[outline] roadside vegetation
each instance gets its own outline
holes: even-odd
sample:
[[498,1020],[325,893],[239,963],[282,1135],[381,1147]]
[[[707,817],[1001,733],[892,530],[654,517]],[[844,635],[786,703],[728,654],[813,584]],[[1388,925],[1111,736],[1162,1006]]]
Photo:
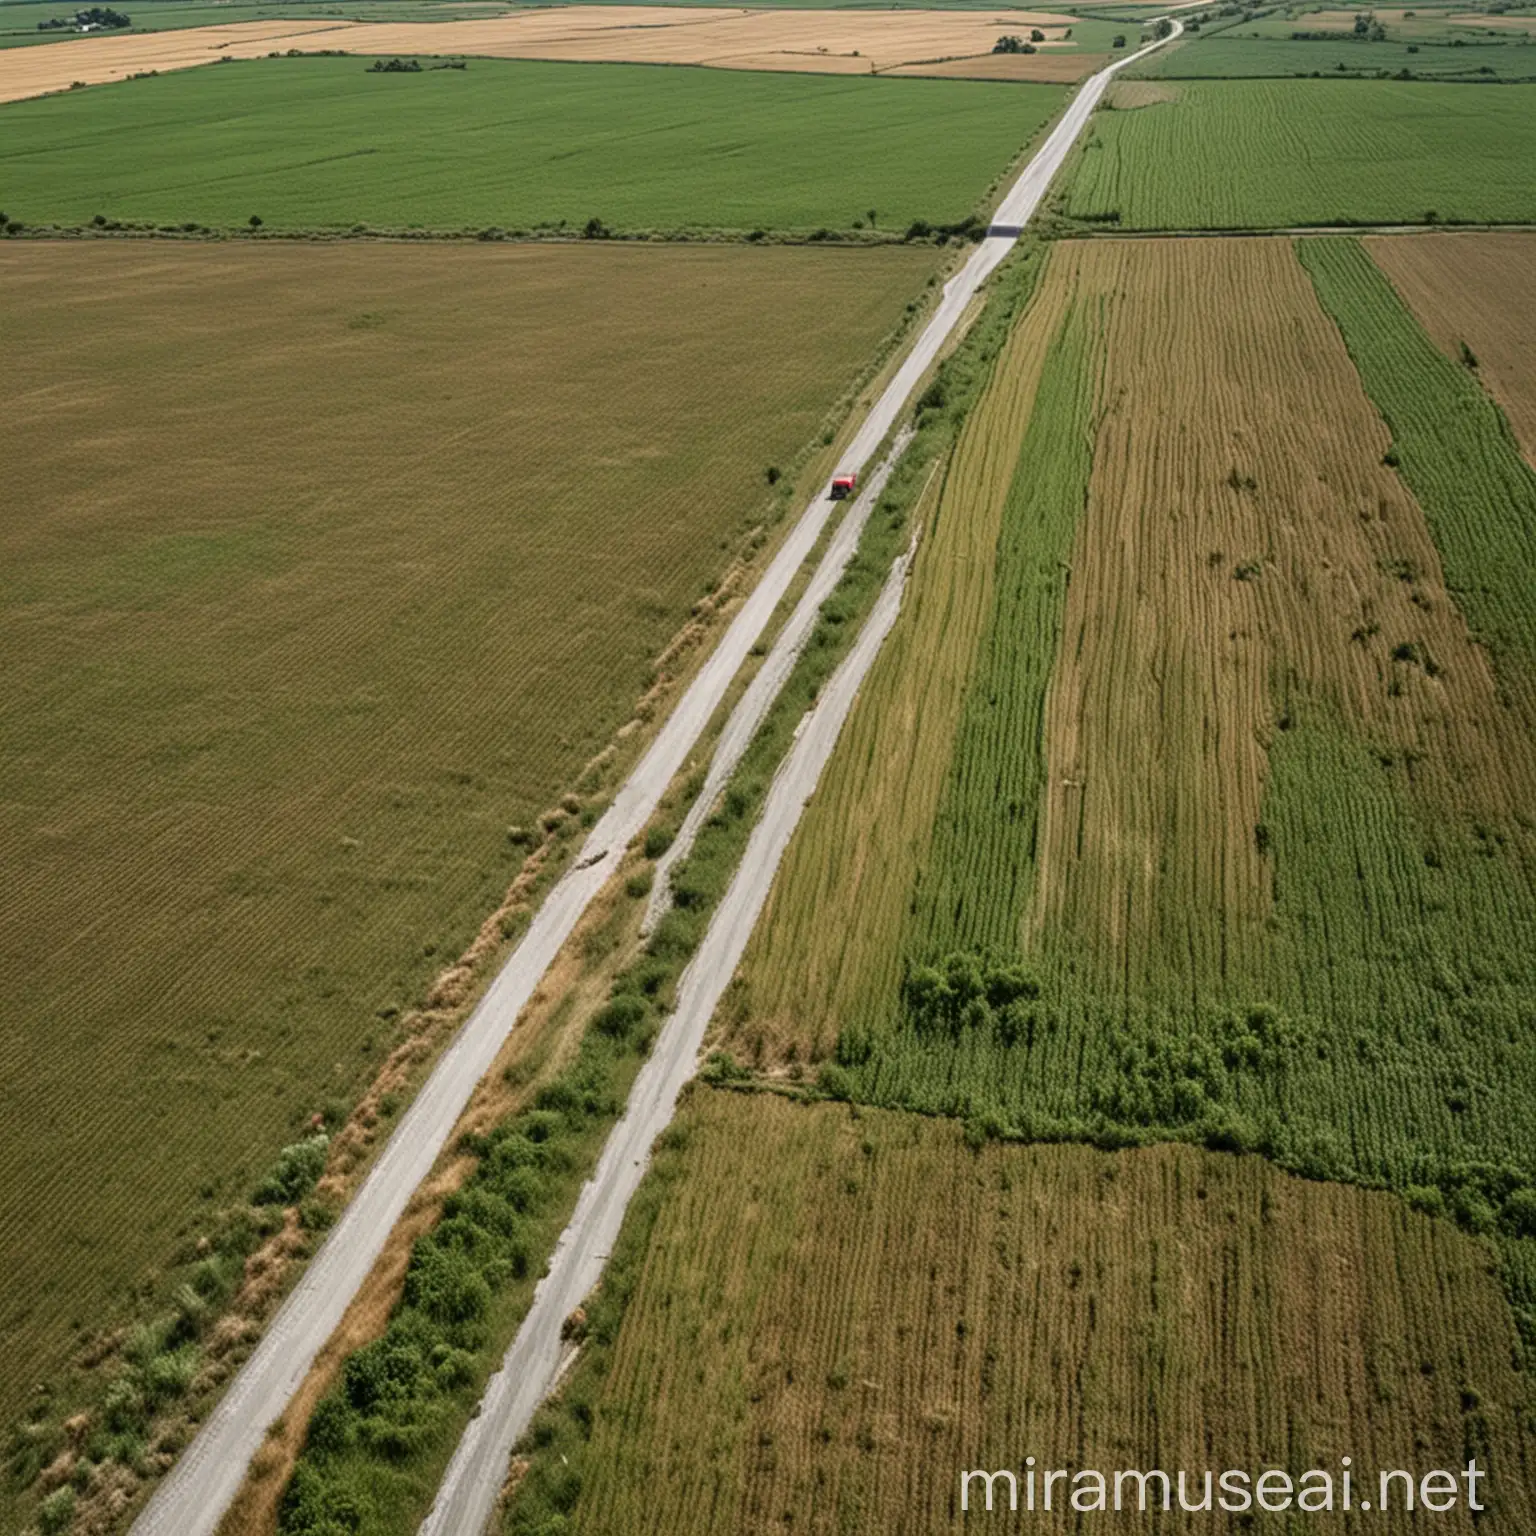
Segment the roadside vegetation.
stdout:
[[169,227],[248,228],[254,215],[265,232],[350,231],[355,226],[403,231],[641,234],[726,229],[741,235],[789,230],[802,237],[871,230],[899,239],[915,222],[955,226],[977,212],[993,181],[1065,101],[1060,85],[892,79],[475,59],[471,68],[379,75],[352,59],[310,58],[230,63],[1,106],[0,170],[9,218],[24,225],[90,226],[93,220]]
[[1526,168],[1536,154],[1536,86],[1483,87],[1390,81],[1190,81],[1179,84],[1177,99],[1140,110],[1101,113],[1090,127],[1067,186],[1062,210],[1072,219],[1123,230],[1215,230],[1372,224],[1502,223],[1536,221],[1536,190]]

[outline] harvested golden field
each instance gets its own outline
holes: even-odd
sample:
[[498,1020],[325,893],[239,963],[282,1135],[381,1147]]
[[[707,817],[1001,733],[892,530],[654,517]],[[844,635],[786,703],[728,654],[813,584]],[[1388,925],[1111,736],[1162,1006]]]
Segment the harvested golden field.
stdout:
[[[1375,1498],[1379,1468],[1465,1468],[1470,1449],[1490,1471],[1483,1490],[1498,1507],[1475,1523],[1462,1501],[1436,1528],[1514,1536],[1532,1528],[1525,1378],[1510,1365],[1517,1339],[1491,1247],[1382,1193],[1294,1180],[1262,1161],[1173,1146],[1117,1154],[1070,1146],[967,1145],[955,1122],[695,1089],[658,1169],[664,1192],[645,1246],[625,1255],[623,1324],[585,1379],[579,1364],[566,1395],[590,1413],[590,1441],[563,1437],[535,1463],[506,1529],[528,1531],[548,1490],[578,1484],[570,1530],[645,1536],[716,1530],[928,1534],[958,1525],[960,1470],[1013,1468],[1023,1477],[1026,1456],[1043,1468],[1187,1470],[1189,1496],[1199,1503],[1206,1469],[1328,1469],[1338,1486],[1342,1457],[1352,1458],[1355,1498]],[[1157,1517],[1159,1530],[1252,1530],[1252,1515],[1212,1513]],[[1147,1528],[1131,1483],[1125,1512],[1105,1511],[1090,1523],[1121,1532]],[[1400,1509],[1369,1516],[1373,1530],[1420,1530]]]
[[527,851],[507,833],[547,813],[635,710],[659,654],[771,509],[763,467],[792,464],[931,270],[932,257],[897,249],[850,253],[743,248],[215,245],[26,242],[0,250],[0,308],[8,386],[0,449],[16,493],[0,533],[0,867],[3,1105],[0,1121],[0,1418],[168,1256],[180,1233],[253,1185],[305,1120],[368,1082],[408,1010],[497,907]]
[[242,22],[223,26],[115,36],[78,37],[50,44],[0,50],[0,103],[69,89],[77,82],[90,85],[120,81],[145,71],[167,71],[214,63],[223,57],[252,58],[291,48],[336,46],[329,40],[312,41],[314,35],[331,33],[339,24],[323,20]]
[[[1414,757],[1416,787],[1448,810],[1511,818],[1533,793],[1529,757],[1499,702],[1493,670],[1446,591],[1439,556],[1420,507],[1384,458],[1392,440],[1288,241],[1098,242],[1066,248],[1051,278],[1076,282],[1102,315],[1098,426],[1088,498],[1073,552],[1059,656],[1046,707],[1046,774],[1032,927],[1055,929],[1098,973],[1138,992],[1173,972],[1218,985],[1251,966],[1253,948],[1264,945],[1271,887],[1258,839],[1270,744],[1290,690],[1315,701],[1371,739]],[[1435,670],[1398,665],[1391,652],[1402,642],[1422,646]]]
[[[1046,354],[1070,302],[1069,284],[1046,283],[996,362],[992,383],[965,427],[938,497],[918,519],[925,529],[898,622],[856,704],[820,788],[806,810],[745,956],[735,1005],[749,1026],[735,1044],[751,1058],[825,1054],[842,1023],[857,1016],[868,1000],[895,992],[900,972],[899,949],[891,940],[903,927],[911,887],[929,842],[964,695],[993,598],[993,555]],[[843,914],[836,925],[823,921],[827,911]]]
[[[261,22],[120,37],[91,38],[0,53],[0,102],[69,88],[73,82],[104,83],[142,71],[178,69],[227,57],[256,58],[273,51],[337,49],[359,55],[448,54],[530,59],[708,65],[712,67],[865,74],[962,57],[990,70],[990,52],[1002,30],[1038,28],[1046,33],[1042,49],[1074,49],[1064,37],[1074,18],[1050,11],[1004,10],[997,12],[706,9],[701,7],[575,5],[458,22]],[[1082,71],[1059,74],[982,74],[981,78],[1075,80]]]
[[1478,376],[1502,407],[1526,458],[1536,466],[1536,235],[1518,232],[1467,232],[1367,238],[1363,243],[1428,333],[1453,361],[1464,362],[1463,345],[1475,356]]
[[1066,51],[1038,52],[1032,55],[1012,54],[986,54],[940,62],[903,65],[882,72],[894,76],[914,76],[984,80],[1071,83],[1094,73],[1109,61],[1109,55]]

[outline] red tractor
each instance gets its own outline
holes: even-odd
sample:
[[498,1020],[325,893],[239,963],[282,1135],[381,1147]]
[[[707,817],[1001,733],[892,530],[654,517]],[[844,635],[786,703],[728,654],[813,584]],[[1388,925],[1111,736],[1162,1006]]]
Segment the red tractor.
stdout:
[[856,489],[857,479],[856,473],[835,476],[832,480],[831,485],[830,498],[834,500],[844,499],[852,495]]

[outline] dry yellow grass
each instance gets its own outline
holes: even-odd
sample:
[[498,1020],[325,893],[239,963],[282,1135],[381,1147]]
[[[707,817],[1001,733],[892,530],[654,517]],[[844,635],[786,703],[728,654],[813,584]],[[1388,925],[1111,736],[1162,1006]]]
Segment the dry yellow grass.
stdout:
[[[1382,1468],[1464,1468],[1473,1445],[1501,1508],[1476,1528],[1509,1536],[1532,1529],[1524,1379],[1511,1365],[1519,1346],[1490,1247],[1381,1193],[1294,1180],[1261,1161],[1172,1146],[1112,1155],[1077,1146],[967,1148],[955,1122],[699,1091],[686,1103],[680,1126],[687,1139],[655,1226],[595,1410],[571,1530],[643,1536],[775,1529],[857,1536],[953,1529],[961,1468],[1013,1466],[1190,1469],[1197,1497],[1204,1468],[1339,1468],[1352,1456],[1359,1481]],[[1156,1519],[1158,1530],[1233,1532],[1253,1526],[1221,1512]],[[1133,1506],[1088,1522],[1114,1532],[1147,1529]],[[1437,1517],[1436,1529],[1467,1534],[1475,1525],[1465,1508]],[[1417,1517],[1371,1514],[1372,1529],[1418,1531]]]
[[[1046,711],[1047,785],[1033,926],[1061,929],[1090,965],[1135,987],[1163,971],[1225,979],[1247,943],[1262,943],[1270,889],[1257,839],[1269,744],[1289,686],[1327,704],[1371,738],[1416,754],[1419,790],[1460,811],[1511,817],[1533,792],[1489,663],[1445,589],[1439,557],[1420,508],[1383,457],[1391,438],[1288,241],[1091,242],[1066,247],[1050,276],[1102,304],[1100,416],[1087,509],[1078,530],[1060,650]],[[1439,667],[1436,675],[1392,661],[1400,642],[1419,644]]]
[[1112,82],[1106,94],[1106,103],[1111,109],[1128,110],[1177,101],[1181,95],[1180,87],[1152,81],[1128,80],[1117,79]]
[[751,1023],[730,1044],[751,1057],[820,1056],[861,1000],[893,996],[899,972],[899,935],[916,870],[927,848],[964,696],[992,601],[994,555],[1003,510],[1046,353],[1069,303],[1069,285],[1047,282],[997,360],[992,382],[964,430],[934,509],[919,514],[926,527],[899,621],[862,691],[817,794],[804,815],[744,959],[735,1006]]
[[1395,237],[1368,237],[1363,243],[1432,338],[1453,361],[1461,361],[1463,342],[1478,359],[1478,376],[1503,408],[1526,458],[1536,466],[1536,235],[1524,232],[1446,233]]
[[[876,73],[911,64],[987,55],[1003,30],[1037,27],[1047,32],[1046,47],[1072,48],[1061,36],[1073,19],[1057,12],[1014,10],[996,12],[780,10],[578,5],[461,22],[364,23],[344,22],[261,22],[118,37],[87,38],[0,52],[0,102],[67,89],[76,81],[94,84],[123,79],[140,71],[181,69],[227,57],[258,58],[272,51],[335,49],[362,55],[454,54],[527,59],[694,64],[726,68],[842,73]],[[981,78],[1074,79],[1082,72],[992,75],[986,58],[980,58]]]

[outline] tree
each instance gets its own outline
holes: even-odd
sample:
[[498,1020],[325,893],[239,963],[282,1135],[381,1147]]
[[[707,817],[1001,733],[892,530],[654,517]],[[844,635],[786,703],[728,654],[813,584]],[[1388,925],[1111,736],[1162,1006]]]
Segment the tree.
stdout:
[[1030,41],[1034,43],[1041,43],[1046,40],[1045,33],[1038,28],[1033,28],[1030,33]]
[[1112,45],[1113,49],[1123,49],[1126,45],[1126,38],[1124,34],[1118,34],[1113,38]]

